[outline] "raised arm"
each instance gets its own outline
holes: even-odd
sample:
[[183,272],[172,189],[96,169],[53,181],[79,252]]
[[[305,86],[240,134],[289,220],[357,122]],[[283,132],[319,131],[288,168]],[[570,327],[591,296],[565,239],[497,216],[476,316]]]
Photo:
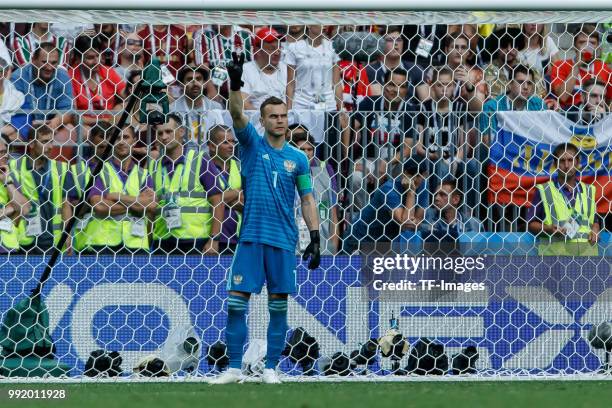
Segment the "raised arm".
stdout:
[[239,129],[244,129],[248,123],[248,117],[243,113],[244,107],[244,102],[241,89],[244,84],[242,77],[245,54],[243,53],[238,57],[237,53],[232,53],[232,61],[227,66],[228,73],[230,78],[229,108],[233,123],[234,128]]

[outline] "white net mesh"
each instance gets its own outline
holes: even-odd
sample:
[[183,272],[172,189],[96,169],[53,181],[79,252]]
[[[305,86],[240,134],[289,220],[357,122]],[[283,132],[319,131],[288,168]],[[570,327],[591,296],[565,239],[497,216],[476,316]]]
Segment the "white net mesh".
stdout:
[[[233,288],[283,267],[253,256],[244,274],[229,273],[238,242],[258,242],[248,223],[262,212],[295,215],[295,220],[276,218],[276,224],[288,224],[291,237],[276,236],[278,247],[294,243],[299,256],[311,240],[297,192],[274,192],[301,170],[283,156],[281,174],[268,174],[273,193],[248,210],[258,169],[249,158],[243,133],[233,131],[228,66],[235,51],[246,56],[241,93],[246,116],[259,133],[278,131],[258,109],[270,95],[288,104],[286,141],[307,155],[321,233],[321,266],[311,273],[298,258],[295,274],[296,294],[289,298],[287,336],[278,369],[290,378],[361,375],[385,379],[394,374],[500,376],[543,376],[599,373],[611,342],[610,229],[610,161],[612,77],[612,13],[606,11],[450,12],[99,10],[4,10],[0,31],[0,125],[0,214],[0,377],[172,375],[208,376],[225,370],[229,363],[226,334],[229,283]],[[255,377],[263,370],[269,315],[266,289],[250,299],[243,371]],[[41,295],[31,294],[67,224],[72,229]],[[117,127],[132,99],[133,105],[122,128]],[[359,257],[375,248],[378,257]],[[257,160],[270,160],[271,150]]]

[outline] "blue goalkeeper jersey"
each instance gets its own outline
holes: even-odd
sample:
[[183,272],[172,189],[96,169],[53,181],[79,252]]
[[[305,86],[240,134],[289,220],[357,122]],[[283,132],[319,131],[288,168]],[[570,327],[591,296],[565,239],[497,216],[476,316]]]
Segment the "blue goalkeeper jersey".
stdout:
[[297,243],[298,233],[294,217],[294,201],[296,188],[301,197],[312,192],[309,163],[305,154],[287,143],[280,149],[275,149],[258,132],[250,122],[244,129],[233,128],[239,143],[238,152],[241,163],[241,173],[245,199],[242,224],[240,231],[240,241],[264,244],[294,252]]

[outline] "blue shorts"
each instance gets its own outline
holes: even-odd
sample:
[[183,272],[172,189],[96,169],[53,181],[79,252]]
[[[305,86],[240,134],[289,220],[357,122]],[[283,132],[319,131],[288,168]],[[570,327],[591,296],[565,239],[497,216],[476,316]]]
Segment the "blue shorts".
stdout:
[[237,247],[229,273],[227,284],[228,291],[237,291],[249,293],[260,293],[265,281],[267,284],[267,289],[269,294],[291,294],[296,292],[296,255],[292,252],[265,244],[246,242],[240,242]]

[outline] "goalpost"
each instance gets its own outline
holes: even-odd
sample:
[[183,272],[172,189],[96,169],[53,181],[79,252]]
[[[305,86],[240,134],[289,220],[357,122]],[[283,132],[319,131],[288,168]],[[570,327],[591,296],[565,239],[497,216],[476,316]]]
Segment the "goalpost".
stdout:
[[[292,108],[289,122],[306,127],[331,172],[320,184],[332,203],[321,204],[321,216],[339,219],[340,240],[329,239],[320,269],[311,273],[299,262],[296,277],[299,293],[289,301],[289,333],[286,351],[279,368],[289,381],[363,381],[521,379],[611,379],[603,363],[612,342],[606,322],[612,321],[612,288],[609,277],[612,240],[607,232],[600,233],[597,256],[539,257],[537,238],[528,231],[527,209],[537,183],[554,174],[551,152],[556,143],[572,142],[586,152],[582,167],[584,180],[597,186],[597,209],[601,222],[609,226],[612,123],[609,107],[589,123],[570,122],[549,70],[554,61],[575,58],[573,32],[597,33],[598,43],[592,57],[612,72],[612,3],[608,1],[511,1],[503,6],[480,0],[414,2],[357,0],[293,2],[266,0],[89,0],[3,0],[0,9],[7,28],[0,37],[7,44],[15,72],[32,61],[19,61],[17,54],[34,27],[20,28],[20,23],[48,22],[55,42],[63,35],[67,57],[57,69],[73,76],[80,64],[71,59],[76,38],[104,23],[121,28],[105,44],[111,63],[125,72],[145,69],[121,65],[121,53],[137,52],[124,44],[142,35],[143,60],[161,52],[161,62],[177,80],[184,65],[205,66],[214,86],[203,82],[201,91],[223,105],[223,61],[223,41],[241,41],[228,47],[254,55],[254,33],[237,28],[277,27],[284,41],[289,26],[324,26],[321,35],[329,38],[340,57],[322,71],[321,79],[339,65],[339,83],[332,86],[331,107]],[[140,381],[151,372],[183,381],[201,381],[225,368],[226,275],[232,256],[151,252],[152,241],[137,254],[84,251],[63,252],[39,298],[29,296],[48,260],[44,255],[25,253],[25,214],[10,217],[2,215],[20,242],[12,249],[2,239],[0,261],[0,381],[90,381],[86,371],[103,373],[92,381],[104,381],[119,364],[126,381]],[[398,234],[394,239],[413,260],[450,259],[456,273],[449,286],[417,293],[407,289],[373,293],[372,259],[337,250],[337,241],[346,245],[358,218],[381,185],[402,173],[401,163],[415,150],[421,137],[426,157],[437,151],[450,170],[426,163],[431,177],[453,172],[466,210],[479,220],[481,230],[461,232],[461,253],[424,255],[424,234]],[[539,73],[531,80],[547,111],[530,114],[485,112],[487,101],[507,92],[512,73],[492,66],[503,38],[514,34],[514,48],[525,24],[542,25],[543,43],[550,40],[557,52],[540,57],[525,48],[512,57]],[[72,124],[63,123],[54,130],[55,160],[77,165],[85,160],[92,116],[103,122],[118,113],[111,105],[78,107],[78,96],[66,111],[73,113]],[[464,77],[456,80],[457,67],[450,69],[454,94],[446,127],[448,139],[462,145],[454,148],[425,131],[438,125],[438,116],[421,107],[434,93],[432,76],[442,77],[453,42],[464,37],[471,64]],[[182,110],[172,103],[184,97],[187,85],[172,81],[167,90],[171,110],[180,113],[189,145],[210,153],[209,131],[219,124],[231,126],[231,119],[221,104]],[[376,105],[360,118],[355,111],[365,99],[386,94],[390,75],[377,73],[399,40],[403,46],[399,60],[407,69],[404,99],[415,102],[403,111],[410,119],[383,116],[394,105]],[[265,291],[250,300],[248,370],[258,373],[268,320]],[[154,170],[153,161],[164,151],[155,147],[155,127],[133,116],[131,125],[138,130],[141,167]],[[16,126],[10,116],[33,113],[22,107],[0,118],[2,126],[13,126],[7,145],[14,161],[31,153],[27,133]],[[505,145],[491,133],[491,143],[484,141],[485,130],[493,128],[491,114],[497,130],[521,136],[523,145]],[[148,42],[155,24],[179,26],[176,32]],[[434,275],[400,268],[404,278],[420,284]],[[22,191],[26,201],[42,205],[32,192]],[[234,25],[222,39],[216,25]],[[158,109],[164,111],[161,95],[151,94]],[[363,241],[386,240],[367,231]],[[17,185],[26,190],[23,174],[14,176]],[[0,188],[3,209],[11,202]],[[467,282],[482,284],[482,288],[463,289]],[[382,209],[376,209],[372,223],[382,219]],[[249,113],[254,124],[258,121],[257,107]],[[289,46],[283,43],[281,61],[285,61]],[[485,266],[464,273],[467,264]],[[476,85],[464,98],[466,82]],[[611,74],[603,92],[612,90]],[[295,54],[310,68],[308,57]],[[427,205],[434,205],[433,190]],[[585,92],[577,83],[576,93]]]

